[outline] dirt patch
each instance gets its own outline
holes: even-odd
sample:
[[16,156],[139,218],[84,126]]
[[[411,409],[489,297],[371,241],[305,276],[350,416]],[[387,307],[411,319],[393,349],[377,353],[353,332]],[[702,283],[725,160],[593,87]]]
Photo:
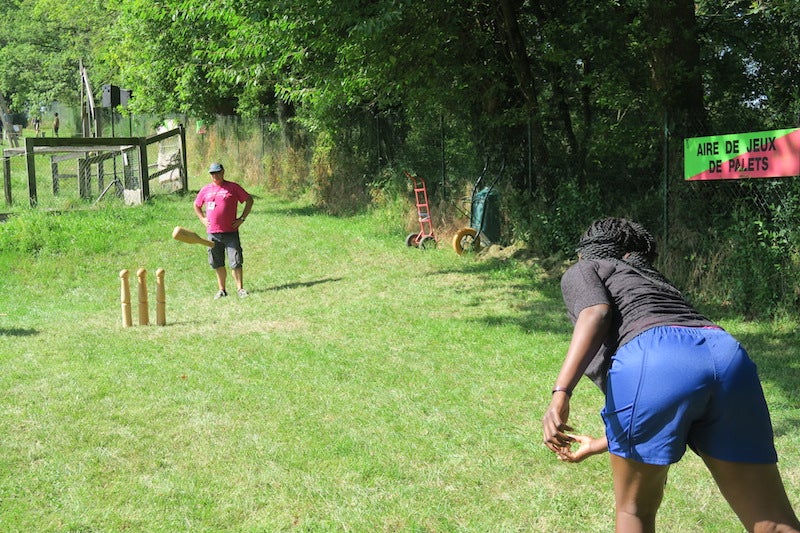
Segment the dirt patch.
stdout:
[[566,258],[559,254],[545,258],[537,256],[522,243],[518,243],[507,246],[502,246],[493,244],[482,250],[478,255],[478,259],[485,261],[491,260],[504,261],[514,261],[525,265],[531,268],[539,268],[543,270],[546,278],[559,279],[570,265],[573,263],[573,260]]

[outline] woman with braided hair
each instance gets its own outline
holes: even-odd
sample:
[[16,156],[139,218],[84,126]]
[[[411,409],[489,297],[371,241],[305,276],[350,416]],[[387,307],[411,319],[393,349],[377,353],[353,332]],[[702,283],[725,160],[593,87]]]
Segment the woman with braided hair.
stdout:
[[[702,458],[729,504],[748,531],[799,532],[800,527],[779,474],[770,417],[755,366],[737,340],[695,310],[680,293],[652,264],[656,255],[655,239],[643,226],[625,219],[609,218],[595,221],[580,240],[577,263],[567,270],[561,281],[563,297],[575,329],[554,387],[551,402],[542,420],[545,445],[566,462],[579,462],[592,455],[609,451],[614,485],[617,533],[655,531],[655,518],[662,499],[669,466],[681,459],[688,446]],[[568,424],[570,396],[583,373],[607,395],[602,413],[606,436],[600,439],[573,434]]]

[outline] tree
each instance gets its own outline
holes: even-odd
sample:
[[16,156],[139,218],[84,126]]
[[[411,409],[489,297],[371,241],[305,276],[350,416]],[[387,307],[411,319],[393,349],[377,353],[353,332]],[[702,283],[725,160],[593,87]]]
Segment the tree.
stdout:
[[11,106],[18,110],[38,112],[39,107],[48,105],[57,99],[72,104],[77,103],[79,94],[78,67],[80,60],[91,66],[97,50],[107,41],[107,29],[112,19],[112,13],[101,3],[79,0],[68,2],[52,0],[16,0],[0,5],[0,14],[4,22],[0,27],[0,64],[4,65],[0,72],[0,89],[8,96]]

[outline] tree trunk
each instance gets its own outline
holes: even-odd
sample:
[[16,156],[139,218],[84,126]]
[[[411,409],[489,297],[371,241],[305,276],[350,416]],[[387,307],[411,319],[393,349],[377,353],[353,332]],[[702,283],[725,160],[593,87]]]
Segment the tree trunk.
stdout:
[[535,168],[534,172],[539,183],[547,178],[539,173],[545,168],[549,161],[549,153],[544,128],[542,122],[538,91],[531,67],[531,60],[528,54],[525,38],[522,34],[517,18],[517,2],[513,0],[500,0],[500,6],[501,16],[499,22],[505,34],[508,53],[510,57],[511,65],[530,113],[531,127],[531,139]]
[[642,15],[645,30],[650,37],[646,40],[651,59],[651,76],[654,89],[672,123],[672,134],[681,138],[708,134],[708,117],[704,105],[701,62],[694,0],[649,0]]

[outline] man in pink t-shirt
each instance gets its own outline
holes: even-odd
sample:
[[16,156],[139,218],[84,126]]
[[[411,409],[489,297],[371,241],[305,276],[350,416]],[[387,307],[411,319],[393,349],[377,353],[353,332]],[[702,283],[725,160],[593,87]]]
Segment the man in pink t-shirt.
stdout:
[[[200,190],[194,202],[194,209],[199,219],[206,227],[208,237],[215,245],[208,250],[209,263],[216,273],[218,284],[218,290],[215,299],[227,296],[226,286],[227,272],[225,265],[225,257],[227,252],[228,262],[236,284],[239,297],[246,297],[249,293],[244,289],[242,272],[243,256],[238,229],[250,213],[253,203],[253,197],[238,184],[224,179],[224,167],[219,163],[212,163],[208,169],[212,182]],[[238,203],[245,204],[241,214],[237,217]]]

